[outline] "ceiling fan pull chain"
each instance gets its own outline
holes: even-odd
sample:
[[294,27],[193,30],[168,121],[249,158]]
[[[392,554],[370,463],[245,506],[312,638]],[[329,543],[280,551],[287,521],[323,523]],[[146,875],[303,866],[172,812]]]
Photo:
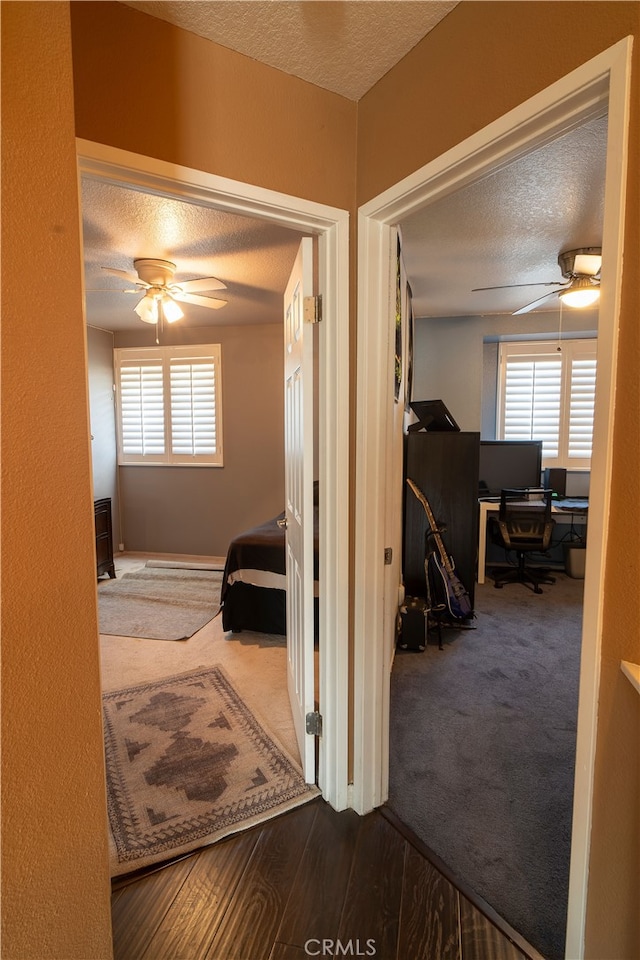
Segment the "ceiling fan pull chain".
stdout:
[[560,296],[559,320],[558,335],[558,341],[557,352],[561,353],[562,351],[561,341],[562,337],[562,325],[563,305],[563,301]]

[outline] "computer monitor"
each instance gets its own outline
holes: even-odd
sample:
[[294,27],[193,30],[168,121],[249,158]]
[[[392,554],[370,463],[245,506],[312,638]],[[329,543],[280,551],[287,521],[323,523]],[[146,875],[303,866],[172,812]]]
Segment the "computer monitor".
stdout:
[[539,487],[541,483],[542,463],[542,441],[530,440],[532,441],[481,441],[479,461],[479,495],[497,497],[503,488],[516,488]]
[[414,401],[410,403],[410,407],[419,419],[419,424],[413,424],[410,430],[424,429],[428,431],[460,431],[459,427],[450,413],[442,400],[434,400]]

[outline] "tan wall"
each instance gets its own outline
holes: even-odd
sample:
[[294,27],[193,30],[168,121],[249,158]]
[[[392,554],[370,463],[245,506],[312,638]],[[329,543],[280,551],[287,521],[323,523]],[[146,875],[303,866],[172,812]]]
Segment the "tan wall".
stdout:
[[346,209],[352,209],[355,186],[355,103],[115,2],[73,2],[72,9],[74,73],[76,88],[76,129],[81,137]]
[[[240,533],[275,516],[284,509],[284,335],[282,324],[235,327],[172,328],[167,335],[175,343],[220,343],[222,358],[222,419],[224,464],[223,468],[123,466],[119,468],[124,542],[126,550],[225,557],[230,540]],[[116,346],[133,346],[140,344],[140,334],[117,335]]]
[[2,8],[2,240],[3,266],[2,389],[2,461],[3,465],[2,588],[2,954],[3,958],[100,960],[111,956],[110,893],[107,863],[105,786],[98,667],[98,642],[84,336],[68,7],[67,3],[3,3]]
[[[90,462],[74,134],[341,207],[353,206],[355,177],[355,104],[267,68],[114,3],[71,3],[77,127],[73,128],[69,11],[67,3],[3,3],[3,228],[4,336],[3,349],[4,559],[3,582],[3,958],[103,959],[111,954],[102,732],[101,728]],[[39,390],[24,390],[26,379]]]
[[639,233],[639,104],[640,6],[636,3],[462,2],[361,100],[358,121],[358,201],[363,203],[627,35],[635,35],[625,255],[616,406],[612,498],[603,633],[602,667],[587,927],[586,956],[598,960],[640,957],[639,773],[640,741],[640,699],[619,669],[620,659],[640,661],[637,607],[640,591],[640,504],[637,495],[640,472],[639,439]]

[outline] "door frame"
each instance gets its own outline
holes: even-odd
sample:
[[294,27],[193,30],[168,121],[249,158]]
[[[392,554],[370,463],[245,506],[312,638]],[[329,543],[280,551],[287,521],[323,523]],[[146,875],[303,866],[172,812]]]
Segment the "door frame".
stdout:
[[604,579],[611,478],[613,422],[624,227],[632,38],[628,36],[359,208],[358,214],[357,431],[355,472],[358,492],[354,537],[354,777],[354,809],[363,814],[384,802],[388,797],[389,688],[395,638],[393,631],[399,584],[390,582],[383,554],[392,528],[394,543],[401,542],[400,517],[392,515],[396,492],[390,488],[388,455],[393,403],[393,291],[389,280],[396,225],[411,214],[528,153],[591,118],[609,111],[602,252],[608,263],[608,282],[602,291],[599,316],[597,397],[590,490],[589,543],[587,547],[567,940],[567,957],[583,957],[600,670]]
[[348,771],[348,675],[349,548],[348,541],[349,423],[344,411],[349,410],[349,215],[348,211],[78,138],[76,142],[79,175],[117,184],[283,225],[318,237],[318,286],[322,297],[322,320],[319,331],[319,405],[318,428],[320,634],[319,638],[319,701],[324,731],[319,739],[318,784],[325,799],[338,811],[347,808],[349,800]]

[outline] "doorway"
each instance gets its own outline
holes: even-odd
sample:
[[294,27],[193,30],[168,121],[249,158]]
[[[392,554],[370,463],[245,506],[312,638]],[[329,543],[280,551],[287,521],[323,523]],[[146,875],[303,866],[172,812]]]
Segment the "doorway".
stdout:
[[348,325],[341,320],[348,315],[348,212],[161,161],[83,140],[77,140],[79,174],[113,182],[139,190],[158,193],[193,203],[269,221],[317,236],[319,287],[323,297],[323,321],[319,334],[319,452],[318,474],[320,494],[319,526],[320,560],[320,664],[319,693],[323,724],[318,763],[318,783],[326,800],[337,810],[347,807],[347,712],[348,642],[347,638],[348,580],[348,527],[344,513],[348,499],[348,425],[341,414],[348,406]]
[[[600,654],[606,520],[610,492],[613,390],[615,383],[618,307],[621,281],[623,196],[626,173],[626,124],[628,92],[629,41],[625,39],[362,207],[359,213],[360,249],[358,344],[358,406],[360,427],[356,453],[356,473],[359,491],[355,533],[354,634],[356,685],[362,684],[364,694],[355,719],[355,757],[354,796],[356,809],[362,812],[385,801],[387,795],[389,680],[393,652],[398,583],[392,581],[379,559],[389,544],[388,518],[393,515],[394,493],[388,482],[389,461],[391,358],[389,349],[390,297],[389,263],[394,251],[394,226],[411,213],[481,177],[603,111],[608,100],[610,120],[608,137],[603,246],[611,277],[611,295],[603,300],[600,314],[598,391],[590,497],[590,546],[587,553],[582,662],[567,947],[568,956],[581,957],[585,914]],[[402,534],[396,519],[391,547],[399,550]]]

